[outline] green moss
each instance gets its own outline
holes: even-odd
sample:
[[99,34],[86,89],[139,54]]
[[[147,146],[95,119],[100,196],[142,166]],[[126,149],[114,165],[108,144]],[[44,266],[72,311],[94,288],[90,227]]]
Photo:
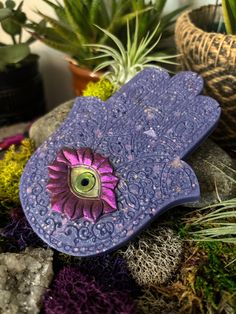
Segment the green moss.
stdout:
[[97,97],[104,101],[105,101],[115,92],[115,88],[113,84],[109,81],[105,79],[101,79],[101,80],[95,83],[96,82],[90,82],[87,86],[85,90],[83,92],[83,96],[92,96]]
[[23,140],[21,146],[17,149],[13,144],[5,154],[2,160],[0,160],[0,202],[6,206],[9,204],[16,206],[20,205],[19,194],[19,184],[22,173],[26,163],[32,154],[34,150],[33,144],[29,139]]
[[195,280],[195,287],[197,295],[206,301],[213,308],[217,310],[222,299],[224,294],[233,296],[236,292],[236,282],[232,275],[236,273],[236,264],[233,263],[227,267],[227,266],[235,257],[236,253],[236,249],[234,246],[219,242],[206,242],[204,243],[200,243],[199,246],[204,253],[205,256],[202,263],[200,263]]

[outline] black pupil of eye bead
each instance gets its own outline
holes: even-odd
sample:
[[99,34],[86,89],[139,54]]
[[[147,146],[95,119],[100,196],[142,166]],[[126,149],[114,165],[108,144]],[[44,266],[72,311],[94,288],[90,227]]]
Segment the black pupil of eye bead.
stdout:
[[89,183],[89,179],[84,178],[83,180],[82,178],[81,185],[83,186],[87,186]]

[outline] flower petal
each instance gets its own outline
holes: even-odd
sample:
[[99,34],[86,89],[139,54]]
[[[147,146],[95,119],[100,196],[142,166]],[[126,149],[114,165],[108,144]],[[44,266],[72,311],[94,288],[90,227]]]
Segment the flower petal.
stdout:
[[67,197],[61,198],[56,197],[52,199],[52,210],[56,211],[57,212],[62,213],[64,210],[64,205],[66,201]]
[[75,211],[73,216],[72,219],[75,219],[83,217],[83,200],[79,199],[77,199],[77,202],[75,206]]
[[75,166],[79,164],[79,162],[76,152],[72,149],[68,148],[64,148],[62,151],[64,156],[70,164],[71,166]]
[[62,151],[62,149],[57,155],[56,160],[57,162],[67,164],[65,165],[70,165],[69,161],[67,160]]
[[102,192],[101,199],[104,201],[113,208],[116,209],[117,209],[117,205],[115,193],[112,189],[106,188],[102,188]]
[[91,149],[90,148],[82,147],[84,148],[79,148],[77,151],[78,161],[79,159],[79,164],[83,164],[89,166],[92,164],[93,160],[93,154]]
[[83,164],[88,165],[86,166],[90,166],[92,164],[93,160],[93,154],[90,148],[88,148],[84,151],[83,158]]
[[47,190],[51,193],[55,195],[62,193],[64,193],[64,192],[68,194],[68,196],[71,192],[68,186],[67,185],[63,186],[57,186],[59,187],[55,186],[56,187],[52,186],[48,186],[47,184]]
[[103,211],[104,215],[106,213],[111,213],[115,211],[116,211],[116,209],[111,207],[112,206],[110,206],[105,202],[103,202]]
[[47,186],[48,188],[53,187],[65,187],[67,186],[67,182],[56,179],[52,179],[52,178],[48,180]]
[[60,172],[67,172],[68,168],[67,165],[63,164],[60,162],[54,161],[56,162],[51,163],[53,164],[48,165],[48,170],[52,170]]
[[94,155],[94,159],[92,164],[93,168],[97,169],[97,168],[107,159],[98,153],[95,153]]
[[104,159],[97,167],[97,168],[101,174],[109,173],[113,173],[113,169],[111,165],[107,159]]
[[115,189],[115,188],[117,185],[119,180],[115,175],[109,174],[104,174],[106,175],[102,175],[101,178],[102,187],[106,187],[111,189]]
[[80,204],[80,200],[72,194],[71,194],[65,203],[64,207],[64,211],[68,218],[72,219],[81,218],[82,216],[82,212]]
[[101,180],[102,184],[105,183],[111,183],[115,184],[115,187],[119,181],[119,178],[112,174],[105,174],[101,176]]
[[87,219],[89,220],[93,220],[92,211],[93,201],[87,200],[82,200],[84,201],[83,208],[83,216]]
[[52,179],[61,179],[62,181],[66,180],[67,176],[67,172],[64,172],[56,171],[52,169],[51,170],[48,166],[49,177]]
[[92,216],[94,221],[95,221],[102,215],[103,209],[103,202],[100,200],[96,201],[94,201],[92,207]]

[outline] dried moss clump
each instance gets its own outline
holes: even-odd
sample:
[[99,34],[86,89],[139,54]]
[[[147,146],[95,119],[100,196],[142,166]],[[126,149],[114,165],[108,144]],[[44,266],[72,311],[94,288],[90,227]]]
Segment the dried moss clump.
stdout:
[[101,100],[105,101],[115,92],[115,88],[113,84],[109,81],[105,79],[101,79],[100,81],[96,82],[90,82],[87,86],[85,90],[83,92],[83,96],[92,96],[100,98]]
[[185,242],[184,255],[183,261],[179,270],[175,277],[171,281],[166,284],[159,284],[148,288],[144,290],[144,294],[138,298],[137,302],[138,312],[143,314],[156,313],[193,313],[210,314],[214,313],[225,314],[232,314],[236,312],[236,284],[234,276],[236,272],[236,263],[232,263],[228,267],[227,265],[235,256],[235,247],[226,243],[212,242],[196,244],[195,242]]
[[150,286],[154,284],[160,284],[166,282],[173,274],[177,269],[181,261],[182,247],[182,242],[180,238],[172,229],[165,227],[158,227],[145,232],[141,235],[136,242],[130,244],[125,252],[123,252],[132,275],[139,285]]
[[5,154],[3,159],[0,162],[0,200],[5,204],[9,203],[17,206],[20,204],[19,195],[19,184],[22,173],[26,163],[32,154],[34,150],[33,144],[31,140],[27,139],[23,140],[21,145],[18,150],[13,144]]
[[180,307],[177,299],[173,300],[166,298],[164,294],[159,293],[155,286],[143,290],[143,295],[138,298],[136,303],[137,307],[137,313],[140,314],[175,314],[179,313]]

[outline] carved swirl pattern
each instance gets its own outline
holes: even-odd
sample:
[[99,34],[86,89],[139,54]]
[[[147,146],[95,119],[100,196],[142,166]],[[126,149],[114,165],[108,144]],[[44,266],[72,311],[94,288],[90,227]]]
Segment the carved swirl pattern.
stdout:
[[[199,186],[194,172],[182,159],[198,145],[202,140],[214,127],[219,118],[220,112],[218,105],[213,99],[199,95],[202,89],[202,79],[192,72],[183,72],[170,79],[165,71],[149,69],[139,74],[105,103],[95,98],[78,98],[73,108],[65,121],[60,127],[35,153],[29,161],[21,178],[20,195],[25,214],[36,233],[51,246],[58,250],[72,255],[85,256],[94,255],[117,248],[127,241],[145,227],[150,221],[169,208],[182,203],[197,199],[199,195]],[[95,223],[82,218],[72,221],[60,214],[51,210],[49,196],[46,190],[48,175],[47,165],[53,161],[58,151],[65,146],[74,148],[83,147],[88,147],[108,157],[115,169],[115,173],[120,179],[116,192],[119,210],[111,214],[105,215]]]

